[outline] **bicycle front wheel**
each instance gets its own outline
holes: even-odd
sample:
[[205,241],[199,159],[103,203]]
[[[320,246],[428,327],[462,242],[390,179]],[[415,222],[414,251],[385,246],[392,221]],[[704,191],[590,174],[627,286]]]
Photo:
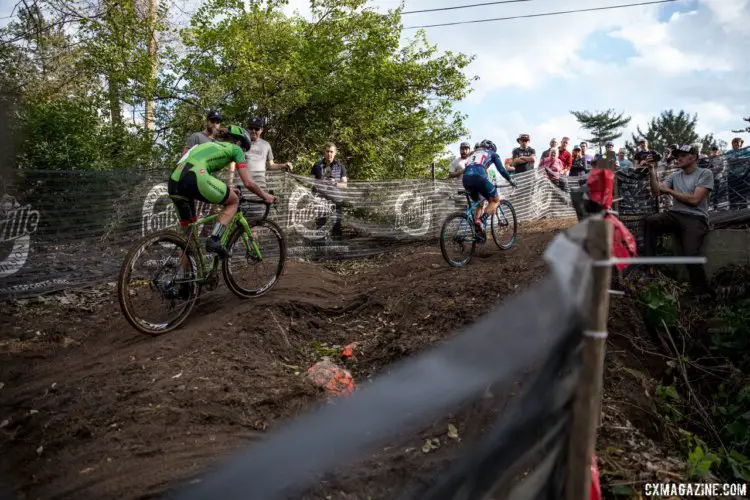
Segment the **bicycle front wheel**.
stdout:
[[491,218],[491,229],[493,240],[500,249],[506,250],[511,248],[516,240],[517,228],[517,219],[514,207],[508,200],[501,200],[495,212]]
[[225,282],[231,291],[241,298],[249,298],[261,296],[268,292],[278,281],[285,269],[286,253],[286,242],[282,231],[277,224],[269,220],[255,222],[251,220],[250,228],[253,234],[252,239],[248,236],[243,227],[238,226],[230,236],[227,245],[232,257],[224,261],[222,270]]
[[458,267],[465,266],[471,259],[475,251],[476,244],[475,231],[474,225],[468,222],[466,213],[458,211],[449,215],[444,222],[441,230],[440,241],[441,252],[444,258],[451,266]]
[[129,323],[141,333],[155,336],[171,331],[183,323],[190,313],[200,292],[199,287],[195,280],[196,263],[190,251],[186,252],[187,242],[183,237],[171,231],[163,231],[143,237],[128,253],[121,268],[118,280],[118,298],[123,314]]

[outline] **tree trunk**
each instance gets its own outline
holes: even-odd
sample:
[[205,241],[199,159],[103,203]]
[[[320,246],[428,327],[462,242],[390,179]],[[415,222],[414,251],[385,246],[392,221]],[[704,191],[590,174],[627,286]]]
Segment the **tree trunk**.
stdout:
[[154,127],[154,80],[155,82],[158,66],[157,55],[156,26],[157,0],[149,0],[149,31],[148,48],[150,64],[150,71],[147,89],[147,93],[145,107],[145,124],[148,131],[153,131]]
[[119,83],[111,73],[108,77],[108,89],[111,124],[114,129],[122,129],[122,112],[120,98],[120,90]]

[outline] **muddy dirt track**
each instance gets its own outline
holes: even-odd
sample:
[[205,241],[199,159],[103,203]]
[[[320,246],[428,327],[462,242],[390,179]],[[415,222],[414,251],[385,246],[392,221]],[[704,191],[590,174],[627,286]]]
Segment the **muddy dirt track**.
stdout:
[[[122,319],[113,286],[18,304],[1,304],[0,332],[0,475],[19,499],[121,499],[156,498],[180,480],[194,476],[211,463],[326,397],[304,377],[305,370],[334,347],[358,341],[353,374],[357,383],[364,383],[392,363],[436,343],[547,272],[540,256],[556,230],[572,224],[569,219],[523,225],[515,248],[503,253],[490,243],[480,250],[468,269],[453,269],[443,262],[438,246],[404,248],[376,258],[332,264],[291,261],[279,285],[269,294],[253,301],[239,301],[223,286],[200,301],[183,327],[157,339],[140,335]],[[321,483],[306,495],[312,498],[394,498],[398,492],[423,490],[439,469],[460,452],[461,444],[446,445],[428,456],[419,451],[428,429],[406,440],[418,451],[381,454]],[[455,419],[463,443],[476,438],[498,409],[475,418]],[[493,293],[486,297],[473,292],[474,287],[492,286]]]

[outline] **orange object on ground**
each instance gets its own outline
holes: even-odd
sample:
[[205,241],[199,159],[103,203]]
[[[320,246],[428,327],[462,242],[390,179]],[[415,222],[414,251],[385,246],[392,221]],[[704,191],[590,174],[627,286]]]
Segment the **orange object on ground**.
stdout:
[[342,351],[342,356],[346,358],[352,358],[354,355],[354,350],[357,346],[357,343],[352,343],[345,346]]
[[308,371],[308,376],[314,384],[335,395],[350,395],[354,390],[354,381],[350,372],[338,366],[328,358],[323,358],[323,360],[313,365]]

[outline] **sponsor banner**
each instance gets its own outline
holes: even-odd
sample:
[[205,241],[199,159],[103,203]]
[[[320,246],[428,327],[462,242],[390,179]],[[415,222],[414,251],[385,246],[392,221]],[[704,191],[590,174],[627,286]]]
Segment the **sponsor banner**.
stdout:
[[[116,281],[125,253],[144,235],[179,226],[179,216],[167,192],[168,171],[134,169],[113,171],[16,171],[14,181],[4,184],[0,193],[0,299],[37,295],[62,288]],[[289,259],[352,258],[376,254],[400,245],[418,242],[436,242],[443,222],[450,213],[465,209],[467,203],[460,180],[409,179],[373,182],[350,181],[346,187],[331,186],[309,177],[274,171],[266,174],[266,185],[279,198],[276,207],[269,212],[269,218],[281,227],[286,237]],[[512,201],[519,223],[546,218],[575,217],[575,211],[571,203],[569,182],[552,183],[540,170],[514,176],[517,186],[511,189],[502,179],[498,183],[499,196]],[[640,219],[657,210],[657,203],[649,196],[648,179],[637,171],[621,172],[617,176],[620,193],[620,213],[640,240]],[[725,209],[730,202],[736,205],[746,191],[730,182],[719,205]],[[242,204],[240,208],[248,218],[262,214],[262,205]],[[196,202],[197,217],[208,216],[221,208]]]

